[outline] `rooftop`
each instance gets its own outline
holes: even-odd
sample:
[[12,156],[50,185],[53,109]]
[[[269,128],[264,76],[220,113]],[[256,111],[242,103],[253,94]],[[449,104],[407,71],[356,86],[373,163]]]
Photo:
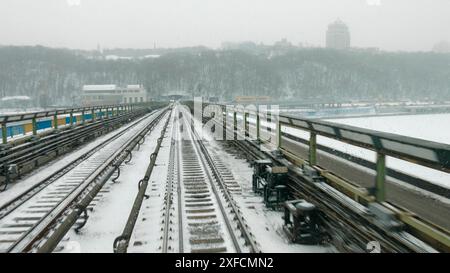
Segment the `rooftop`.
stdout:
[[30,100],[32,99],[28,96],[7,96],[2,98],[1,97],[1,101],[19,100]]
[[83,91],[92,91],[109,90],[116,90],[117,86],[113,84],[108,84],[110,85],[84,85],[83,87]]

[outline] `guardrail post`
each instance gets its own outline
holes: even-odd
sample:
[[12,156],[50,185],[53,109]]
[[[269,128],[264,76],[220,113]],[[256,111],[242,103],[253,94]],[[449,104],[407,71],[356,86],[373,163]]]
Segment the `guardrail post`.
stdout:
[[385,200],[385,188],[386,168],[386,157],[384,154],[377,152],[376,163],[376,187],[375,196],[377,201],[380,202],[384,202]]
[[94,107],[91,112],[92,118],[91,116],[91,121],[94,122],[95,120],[95,112]]
[[55,114],[53,118],[54,125],[54,129],[58,129],[58,117],[56,113]]
[[6,123],[2,123],[2,140],[3,144],[7,144],[7,127]]
[[37,135],[37,126],[36,117],[33,117],[32,120],[32,131],[33,135]]
[[276,126],[277,130],[276,128],[277,144],[277,148],[280,149],[281,147],[282,136],[281,127],[281,123],[279,117],[276,120]]
[[237,140],[237,113],[235,109],[233,109],[233,130],[234,134],[233,139]]
[[317,134],[311,131],[310,133],[309,146],[309,162],[310,166],[316,165],[317,157]]
[[73,124],[73,112],[70,112],[69,121],[71,127]]
[[257,111],[256,116],[256,140],[259,141],[260,139],[260,120],[259,111]]
[[249,114],[248,112],[244,112],[244,133],[245,137],[249,136],[250,134],[249,130],[248,129],[248,118]]
[[83,110],[81,114],[82,118],[81,119],[81,124],[83,124],[84,126],[85,122],[85,111]]

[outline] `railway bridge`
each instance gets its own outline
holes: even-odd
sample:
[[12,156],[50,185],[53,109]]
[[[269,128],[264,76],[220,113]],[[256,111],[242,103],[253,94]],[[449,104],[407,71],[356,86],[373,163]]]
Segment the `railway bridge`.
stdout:
[[450,191],[446,186],[433,183],[408,172],[409,168],[399,169],[390,167],[386,160],[396,160],[405,165],[440,173],[445,177],[450,171],[450,145],[293,115],[248,108],[211,104],[198,105],[192,101],[95,106],[0,116],[1,131],[0,166],[0,252],[116,252],[209,253],[316,252],[450,252]]

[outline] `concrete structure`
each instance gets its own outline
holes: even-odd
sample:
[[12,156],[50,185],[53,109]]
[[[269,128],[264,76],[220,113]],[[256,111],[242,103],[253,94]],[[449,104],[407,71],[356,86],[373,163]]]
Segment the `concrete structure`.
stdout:
[[328,29],[326,33],[326,46],[327,48],[338,49],[343,50],[341,49],[346,49],[350,48],[350,33],[349,29],[346,24],[339,19],[333,23],[328,26]]
[[164,94],[159,96],[159,99],[163,101],[174,100],[192,100],[193,98],[193,96],[187,92],[186,91],[178,90],[172,90],[174,91],[169,91]]
[[120,87],[116,85],[84,85],[83,87],[81,99],[82,100],[82,104],[87,106],[94,105],[105,105],[109,104],[130,103],[139,103],[148,101],[146,89],[141,85],[128,85],[125,87]]

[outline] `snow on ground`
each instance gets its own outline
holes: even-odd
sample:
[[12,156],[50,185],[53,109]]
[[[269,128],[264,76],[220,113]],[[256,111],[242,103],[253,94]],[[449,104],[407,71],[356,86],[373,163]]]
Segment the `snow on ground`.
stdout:
[[[138,183],[143,177],[150,162],[150,156],[153,152],[156,146],[156,142],[164,125],[164,119],[146,136],[146,140],[139,150],[134,149],[132,160],[127,164],[122,164],[120,178],[114,183],[111,181],[107,182],[108,188],[106,193],[102,193],[92,212],[88,212],[89,218],[86,226],[82,228],[78,234],[71,229],[59,246],[66,246],[69,244],[75,244],[79,246],[79,251],[90,253],[104,253],[113,252],[113,243],[115,238],[121,234],[124,228],[133,204],[136,195],[138,191]],[[158,168],[154,168],[156,172],[152,175],[147,191],[152,191],[155,178],[160,176],[156,173]],[[158,223],[152,219],[148,220],[153,224]],[[71,250],[66,247],[63,252]],[[157,228],[160,225],[153,225]],[[152,193],[150,199],[154,196]],[[158,169],[166,169],[161,167]]]
[[[163,229],[161,230],[164,218],[162,215],[164,208],[165,187],[168,173],[168,167],[170,156],[170,145],[171,141],[173,120],[171,115],[171,120],[168,127],[156,160],[156,164],[152,172],[146,192],[149,198],[143,200],[139,215],[129,243],[128,252],[133,253],[149,253],[162,252],[159,248],[162,244]],[[165,122],[162,122],[155,137],[155,148],[156,146],[156,138],[158,138]],[[145,166],[149,166],[147,162]],[[145,169],[144,171],[140,173],[145,173]],[[154,149],[153,150],[148,155],[152,153]]]

